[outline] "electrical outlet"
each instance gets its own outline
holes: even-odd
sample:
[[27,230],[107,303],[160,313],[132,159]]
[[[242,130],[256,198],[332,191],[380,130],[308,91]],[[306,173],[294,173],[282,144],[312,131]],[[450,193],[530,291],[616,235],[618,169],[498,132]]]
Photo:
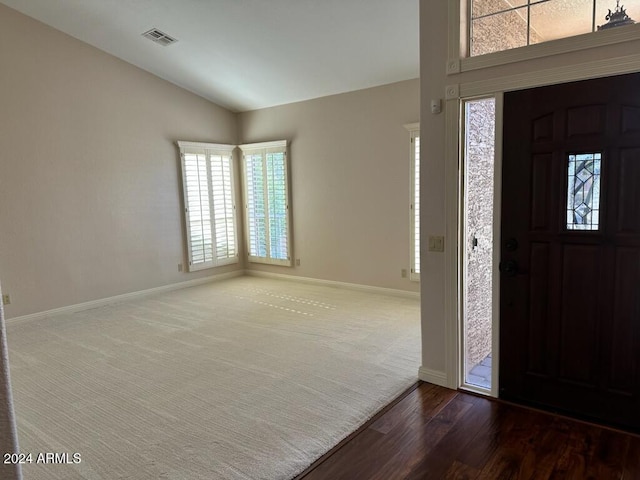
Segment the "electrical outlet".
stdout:
[[428,239],[428,251],[435,252],[444,252],[444,236],[429,236]]
[[401,269],[401,278],[406,278],[407,276],[407,269]]
[[296,266],[300,266],[301,262],[300,263],[300,259],[296,259]]
[[184,264],[180,263],[178,265],[178,272],[182,272],[183,270],[183,265]]
[[4,305],[8,305],[11,303],[10,299],[10,295],[6,294],[3,294],[2,297],[2,304]]

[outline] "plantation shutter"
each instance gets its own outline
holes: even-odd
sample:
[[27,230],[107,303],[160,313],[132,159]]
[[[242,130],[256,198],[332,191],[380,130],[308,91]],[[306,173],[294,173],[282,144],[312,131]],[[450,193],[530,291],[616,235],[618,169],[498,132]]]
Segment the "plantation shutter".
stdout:
[[265,195],[265,181],[263,157],[261,153],[245,154],[245,181],[247,228],[248,251],[250,257],[267,257],[267,235],[266,231],[267,225]]
[[186,153],[183,156],[183,162],[185,193],[186,216],[190,265],[213,265],[213,239],[212,234],[210,204],[208,199],[210,182],[206,166],[206,154]]
[[240,146],[243,152],[244,192],[248,260],[254,262],[291,266],[290,225],[287,150],[286,141],[263,143]]
[[193,271],[238,262],[236,215],[232,156],[233,145],[226,145],[186,142],[178,142],[181,151],[188,258],[190,271]]
[[216,258],[218,262],[237,256],[236,227],[234,193],[232,179],[232,158],[231,153],[225,155],[217,154],[210,155],[212,186],[212,192],[214,219],[214,230],[216,242]]
[[420,269],[420,138],[419,133],[413,137],[413,173],[413,229],[412,236],[414,255],[412,273],[416,274],[419,279]]
[[411,215],[410,220],[410,279],[416,281],[420,281],[420,145],[420,127],[419,123],[414,123],[403,126],[409,131],[410,137],[410,210]]

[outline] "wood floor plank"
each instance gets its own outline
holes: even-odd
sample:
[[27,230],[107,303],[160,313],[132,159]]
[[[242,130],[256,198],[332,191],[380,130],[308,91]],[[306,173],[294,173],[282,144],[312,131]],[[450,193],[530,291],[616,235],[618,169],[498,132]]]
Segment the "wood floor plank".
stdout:
[[[434,432],[425,426],[445,407],[450,399],[456,397],[456,392],[434,386],[430,386],[402,400],[384,415],[385,421],[376,421],[351,442],[340,449],[315,469],[302,478],[309,480],[325,478],[346,479],[358,478],[365,466],[370,478],[392,479],[396,474],[396,463],[402,464],[406,459],[419,458],[420,452],[429,448],[429,443],[437,443],[433,440]],[[361,448],[362,442],[366,442],[366,448]]]
[[[441,422],[440,429],[446,429],[446,433],[432,450],[427,453],[405,478],[410,479],[440,479],[444,477],[452,464],[457,458],[461,449],[467,448],[478,433],[490,423],[492,409],[489,401],[480,398],[458,394],[455,399],[450,402],[447,408],[433,420]],[[470,406],[465,410],[460,409],[451,414],[447,411],[451,408],[458,408],[462,403]],[[453,444],[457,448],[450,448]]]
[[621,436],[617,432],[613,432],[609,430],[602,430],[599,435],[598,441],[594,447],[593,453],[593,457],[589,459],[586,470],[587,478],[622,478],[623,472],[623,465],[629,446],[629,438]]
[[480,473],[478,469],[465,464],[458,461],[454,461],[449,469],[443,478],[446,480],[473,480],[477,479]]
[[623,464],[623,473],[621,477],[622,480],[630,480],[640,478],[640,437],[629,437],[629,444],[624,463]]
[[539,478],[549,478],[552,474],[558,459],[559,453],[565,451],[568,434],[564,429],[558,429],[553,417],[535,412],[527,416],[527,420],[522,420],[520,412],[516,412],[517,417],[521,420],[521,425],[528,424],[530,433],[520,445],[511,445],[511,449],[523,449],[524,453],[519,471],[519,478],[523,479],[532,480]]
[[559,480],[584,479],[607,480],[640,480],[640,437],[526,408],[423,383],[411,393],[305,476],[304,480],[340,479],[385,480],[431,479],[464,480]]

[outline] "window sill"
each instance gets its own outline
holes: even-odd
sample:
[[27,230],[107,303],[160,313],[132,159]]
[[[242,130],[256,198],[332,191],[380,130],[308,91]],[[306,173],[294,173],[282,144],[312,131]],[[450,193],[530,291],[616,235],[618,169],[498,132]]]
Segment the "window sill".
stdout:
[[291,259],[274,259],[266,257],[248,256],[248,261],[251,263],[256,263],[270,265],[276,265],[278,266],[293,267]]

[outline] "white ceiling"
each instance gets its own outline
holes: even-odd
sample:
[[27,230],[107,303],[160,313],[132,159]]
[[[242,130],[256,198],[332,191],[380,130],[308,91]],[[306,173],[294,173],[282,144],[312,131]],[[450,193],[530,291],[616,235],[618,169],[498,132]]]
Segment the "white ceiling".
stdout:
[[[411,79],[419,77],[419,43],[418,0],[0,0],[4,4],[126,61],[234,111],[246,111]],[[177,43],[164,48],[140,35],[153,27],[178,39]]]

